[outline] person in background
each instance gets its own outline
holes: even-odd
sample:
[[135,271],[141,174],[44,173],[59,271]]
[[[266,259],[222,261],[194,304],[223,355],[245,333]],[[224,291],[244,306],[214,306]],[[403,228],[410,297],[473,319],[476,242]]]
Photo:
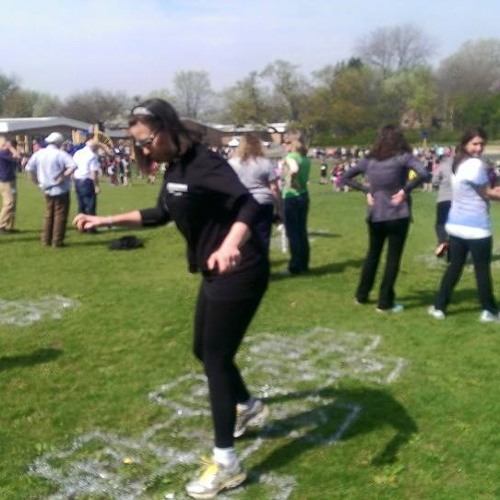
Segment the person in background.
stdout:
[[122,156],[121,160],[123,167],[124,176],[123,177],[123,185],[129,187],[127,186],[132,186],[131,165],[130,159],[126,156]]
[[328,172],[328,168],[326,163],[327,162],[323,161],[320,166],[320,179],[319,183],[322,184],[326,184],[328,183],[327,176]]
[[281,194],[275,169],[271,161],[265,156],[261,141],[255,134],[247,133],[242,136],[229,162],[238,175],[241,181],[249,190],[261,207],[259,214],[255,222],[254,227],[267,251],[269,250],[274,212],[281,218]]
[[308,215],[310,203],[308,189],[311,164],[301,133],[297,131],[291,131],[284,134],[283,146],[286,153],[283,161],[282,174],[284,181],[282,192],[285,229],[289,244],[290,256],[288,268],[285,272],[291,276],[309,272],[310,251],[307,226]]
[[83,213],[91,215],[96,215],[97,195],[100,189],[99,184],[99,175],[100,165],[97,153],[99,146],[96,140],[90,139],[86,141],[85,146],[74,153],[73,158],[77,166],[73,174],[74,183],[78,201],[78,213]]
[[437,167],[434,171],[432,177],[432,185],[438,188],[437,195],[436,215],[435,230],[438,242],[437,246],[434,252],[435,256],[439,258],[447,254],[449,245],[448,238],[448,233],[446,232],[445,225],[447,221],[449,211],[451,206],[452,192],[451,180],[452,166],[453,159],[450,157],[441,157]]
[[[388,240],[388,247],[384,273],[378,294],[377,311],[382,312],[388,311],[399,312],[403,311],[403,306],[395,302],[395,284],[399,271],[401,258],[409,227],[411,216],[410,192],[427,178],[427,171],[420,162],[412,153],[412,149],[401,131],[393,125],[387,125],[382,128],[367,157],[359,160],[358,164],[344,173],[344,183],[366,193],[368,208],[367,220],[369,239],[369,247],[364,263],[359,284],[355,296],[355,301],[359,304],[368,303],[370,291],[373,287],[384,244]],[[354,178],[362,173],[365,177],[366,184],[359,183]],[[416,174],[413,180],[409,180],[410,169]]]
[[67,219],[70,205],[70,178],[77,166],[72,157],[66,152],[60,149],[65,138],[58,132],[52,132],[45,140],[47,146],[33,154],[26,165],[26,171],[30,173],[32,181],[39,186],[45,195],[45,211],[44,226],[41,239],[42,244],[46,246],[59,247],[64,246]]
[[428,174],[426,180],[422,184],[422,190],[425,192],[432,192],[433,190],[432,178],[434,162],[434,153],[430,151],[423,156],[423,160],[424,166]]
[[481,157],[488,136],[483,128],[477,127],[465,131],[458,146],[451,166],[452,200],[445,229],[449,236],[449,262],[433,304],[427,311],[435,319],[444,319],[452,293],[462,274],[467,255],[471,254],[476,279],[478,296],[482,311],[479,318],[481,322],[500,322],[498,307],[493,292],[491,272],[492,248],[492,230],[489,212],[489,200],[500,201],[500,187],[491,187],[486,167]]
[[243,435],[247,427],[264,420],[269,411],[262,401],[251,396],[234,361],[238,348],[267,288],[269,277],[269,265],[268,254],[252,228],[260,207],[225,159],[201,144],[199,138],[182,123],[173,107],[162,99],[150,99],[132,109],[129,121],[129,132],[135,141],[136,157],[139,164],[146,168],[151,161],[168,164],[156,207],[106,217],[78,214],[73,221],[80,231],[101,226],[158,226],[174,221],[186,240],[189,269],[202,274],[194,321],[194,353],[202,363],[207,377],[215,440],[212,458],[199,475],[186,485],[187,494],[194,498],[212,498],[223,490],[238,486],[246,479],[246,473],[241,464],[234,446],[235,437]]
[[14,231],[17,197],[16,180],[16,176],[20,155],[17,149],[17,142],[14,140],[6,140],[0,148],[0,195],[2,198],[2,208],[0,212],[0,235],[8,234]]

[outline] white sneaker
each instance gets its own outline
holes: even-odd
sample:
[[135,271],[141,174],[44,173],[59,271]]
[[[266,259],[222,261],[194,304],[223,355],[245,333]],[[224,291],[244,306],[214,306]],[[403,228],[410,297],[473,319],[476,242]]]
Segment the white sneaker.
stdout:
[[221,491],[227,489],[235,488],[245,481],[247,474],[240,464],[239,460],[235,460],[233,464],[226,466],[217,462],[213,459],[202,459],[203,468],[199,477],[193,480],[186,485],[186,492],[190,497],[198,499],[212,499]]
[[232,435],[236,438],[241,437],[245,432],[248,427],[260,427],[264,425],[265,421],[269,415],[269,408],[259,399],[254,398],[250,406],[237,405],[236,413],[236,420],[235,429]]
[[427,311],[429,315],[436,319],[441,320],[445,319],[445,313],[441,310],[436,309],[433,305],[429,307]]
[[494,314],[487,310],[483,310],[481,313],[479,320],[481,322],[500,322],[500,318],[498,314]]
[[386,312],[399,313],[404,311],[404,306],[401,304],[399,304],[395,303],[391,308],[383,309],[382,309],[378,307],[376,309],[377,312],[382,313]]

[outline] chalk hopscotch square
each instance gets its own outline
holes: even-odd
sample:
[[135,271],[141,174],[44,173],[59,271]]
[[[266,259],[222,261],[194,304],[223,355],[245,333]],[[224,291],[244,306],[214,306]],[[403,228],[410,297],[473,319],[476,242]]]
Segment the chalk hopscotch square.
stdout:
[[0,324],[8,324],[22,327],[30,325],[45,318],[56,319],[61,319],[63,311],[70,308],[79,306],[81,302],[58,295],[57,295],[43,297],[37,300],[9,301],[0,299]]
[[148,399],[155,404],[169,408],[172,412],[180,417],[185,416],[199,415],[210,416],[208,405],[208,392],[205,375],[189,373],[179,377],[168,384],[164,384],[155,391],[149,394]]
[[291,337],[266,333],[260,335],[257,343],[250,338],[246,343],[248,347],[241,359],[242,370],[246,378],[259,389],[263,396],[286,393],[296,390],[298,386],[307,386],[309,382],[329,384],[346,377],[383,384],[390,383],[398,378],[405,365],[405,359],[397,357],[379,356],[375,352],[381,341],[380,335],[363,335],[351,332],[343,333],[324,328],[315,328],[305,333]]
[[[158,475],[166,475],[175,476],[175,470],[183,463],[179,460],[166,460],[167,456],[159,450],[145,442],[96,431],[79,437],[65,450],[49,453],[36,460],[29,468],[30,473],[57,485],[59,491],[48,498],[54,500],[92,496],[121,499],[139,499],[155,481]],[[189,456],[189,461],[194,458]]]
[[[380,342],[380,336],[338,332],[325,328],[315,328],[301,335],[291,336],[264,333],[247,337],[239,361],[254,393],[267,398],[271,408],[271,417],[268,423],[250,439],[237,442],[238,451],[244,462],[263,446],[272,453],[273,447],[295,442],[313,446],[327,446],[339,442],[363,409],[355,402],[341,402],[321,390],[344,376],[386,385],[400,376],[405,362],[402,358],[385,357],[375,354]],[[148,394],[149,401],[165,408],[165,418],[146,429],[139,438],[122,437],[98,431],[79,437],[65,450],[48,453],[35,461],[30,467],[30,473],[46,479],[57,487],[57,493],[49,498],[58,499],[99,495],[119,500],[148,498],[151,488],[162,492],[164,498],[183,498],[183,484],[196,468],[199,456],[209,451],[212,435],[206,380],[203,374],[186,373]],[[229,493],[227,497],[243,496],[248,486],[268,499],[286,500],[293,491],[295,480],[292,476],[251,470],[249,484]]]

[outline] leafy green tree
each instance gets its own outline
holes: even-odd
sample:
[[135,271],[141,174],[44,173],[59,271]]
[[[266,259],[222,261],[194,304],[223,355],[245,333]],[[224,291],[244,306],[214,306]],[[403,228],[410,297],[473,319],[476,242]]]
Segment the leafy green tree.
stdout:
[[350,134],[375,125],[374,106],[377,101],[377,95],[376,88],[373,84],[373,72],[370,68],[366,67],[357,59],[352,59],[346,62],[342,62],[334,66],[330,65],[325,67],[314,73],[315,83],[314,90],[310,98],[309,119],[317,124],[318,132],[334,135],[341,135]]
[[261,73],[262,77],[270,82],[272,95],[271,99],[273,107],[281,114],[282,118],[294,124],[300,125],[303,115],[307,109],[308,101],[311,89],[310,85],[306,78],[298,72],[298,66],[286,61],[278,60],[268,65],[267,65]]
[[33,116],[33,110],[35,102],[35,97],[32,92],[16,89],[8,93],[4,99],[3,104],[3,113],[9,117],[29,117]]
[[237,81],[235,85],[227,90],[224,94],[229,117],[233,123],[238,124],[250,123],[265,124],[270,121],[272,113],[269,96],[263,84],[258,72],[253,71],[242,80]]
[[433,74],[431,68],[427,67],[417,67],[412,69],[399,71],[395,72],[384,81],[382,83],[382,87],[381,98],[379,102],[379,112],[386,122],[400,123],[402,120],[404,125],[411,128],[418,126],[429,127],[431,122],[436,103],[436,94]]
[[9,77],[1,73],[0,74],[0,115],[6,116],[4,109],[5,101],[12,92],[19,90],[19,85],[17,79],[14,77]]

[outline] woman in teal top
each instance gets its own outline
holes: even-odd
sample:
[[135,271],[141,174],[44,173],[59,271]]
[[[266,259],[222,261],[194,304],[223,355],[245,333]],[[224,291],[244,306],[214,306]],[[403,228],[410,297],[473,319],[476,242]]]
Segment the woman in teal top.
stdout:
[[309,208],[309,197],[307,188],[310,172],[310,160],[306,155],[306,151],[300,132],[286,132],[283,144],[287,154],[284,159],[283,170],[284,187],[282,192],[283,202],[284,222],[291,256],[287,272],[291,274],[306,273],[309,269],[309,260],[310,254],[307,227],[307,220]]

